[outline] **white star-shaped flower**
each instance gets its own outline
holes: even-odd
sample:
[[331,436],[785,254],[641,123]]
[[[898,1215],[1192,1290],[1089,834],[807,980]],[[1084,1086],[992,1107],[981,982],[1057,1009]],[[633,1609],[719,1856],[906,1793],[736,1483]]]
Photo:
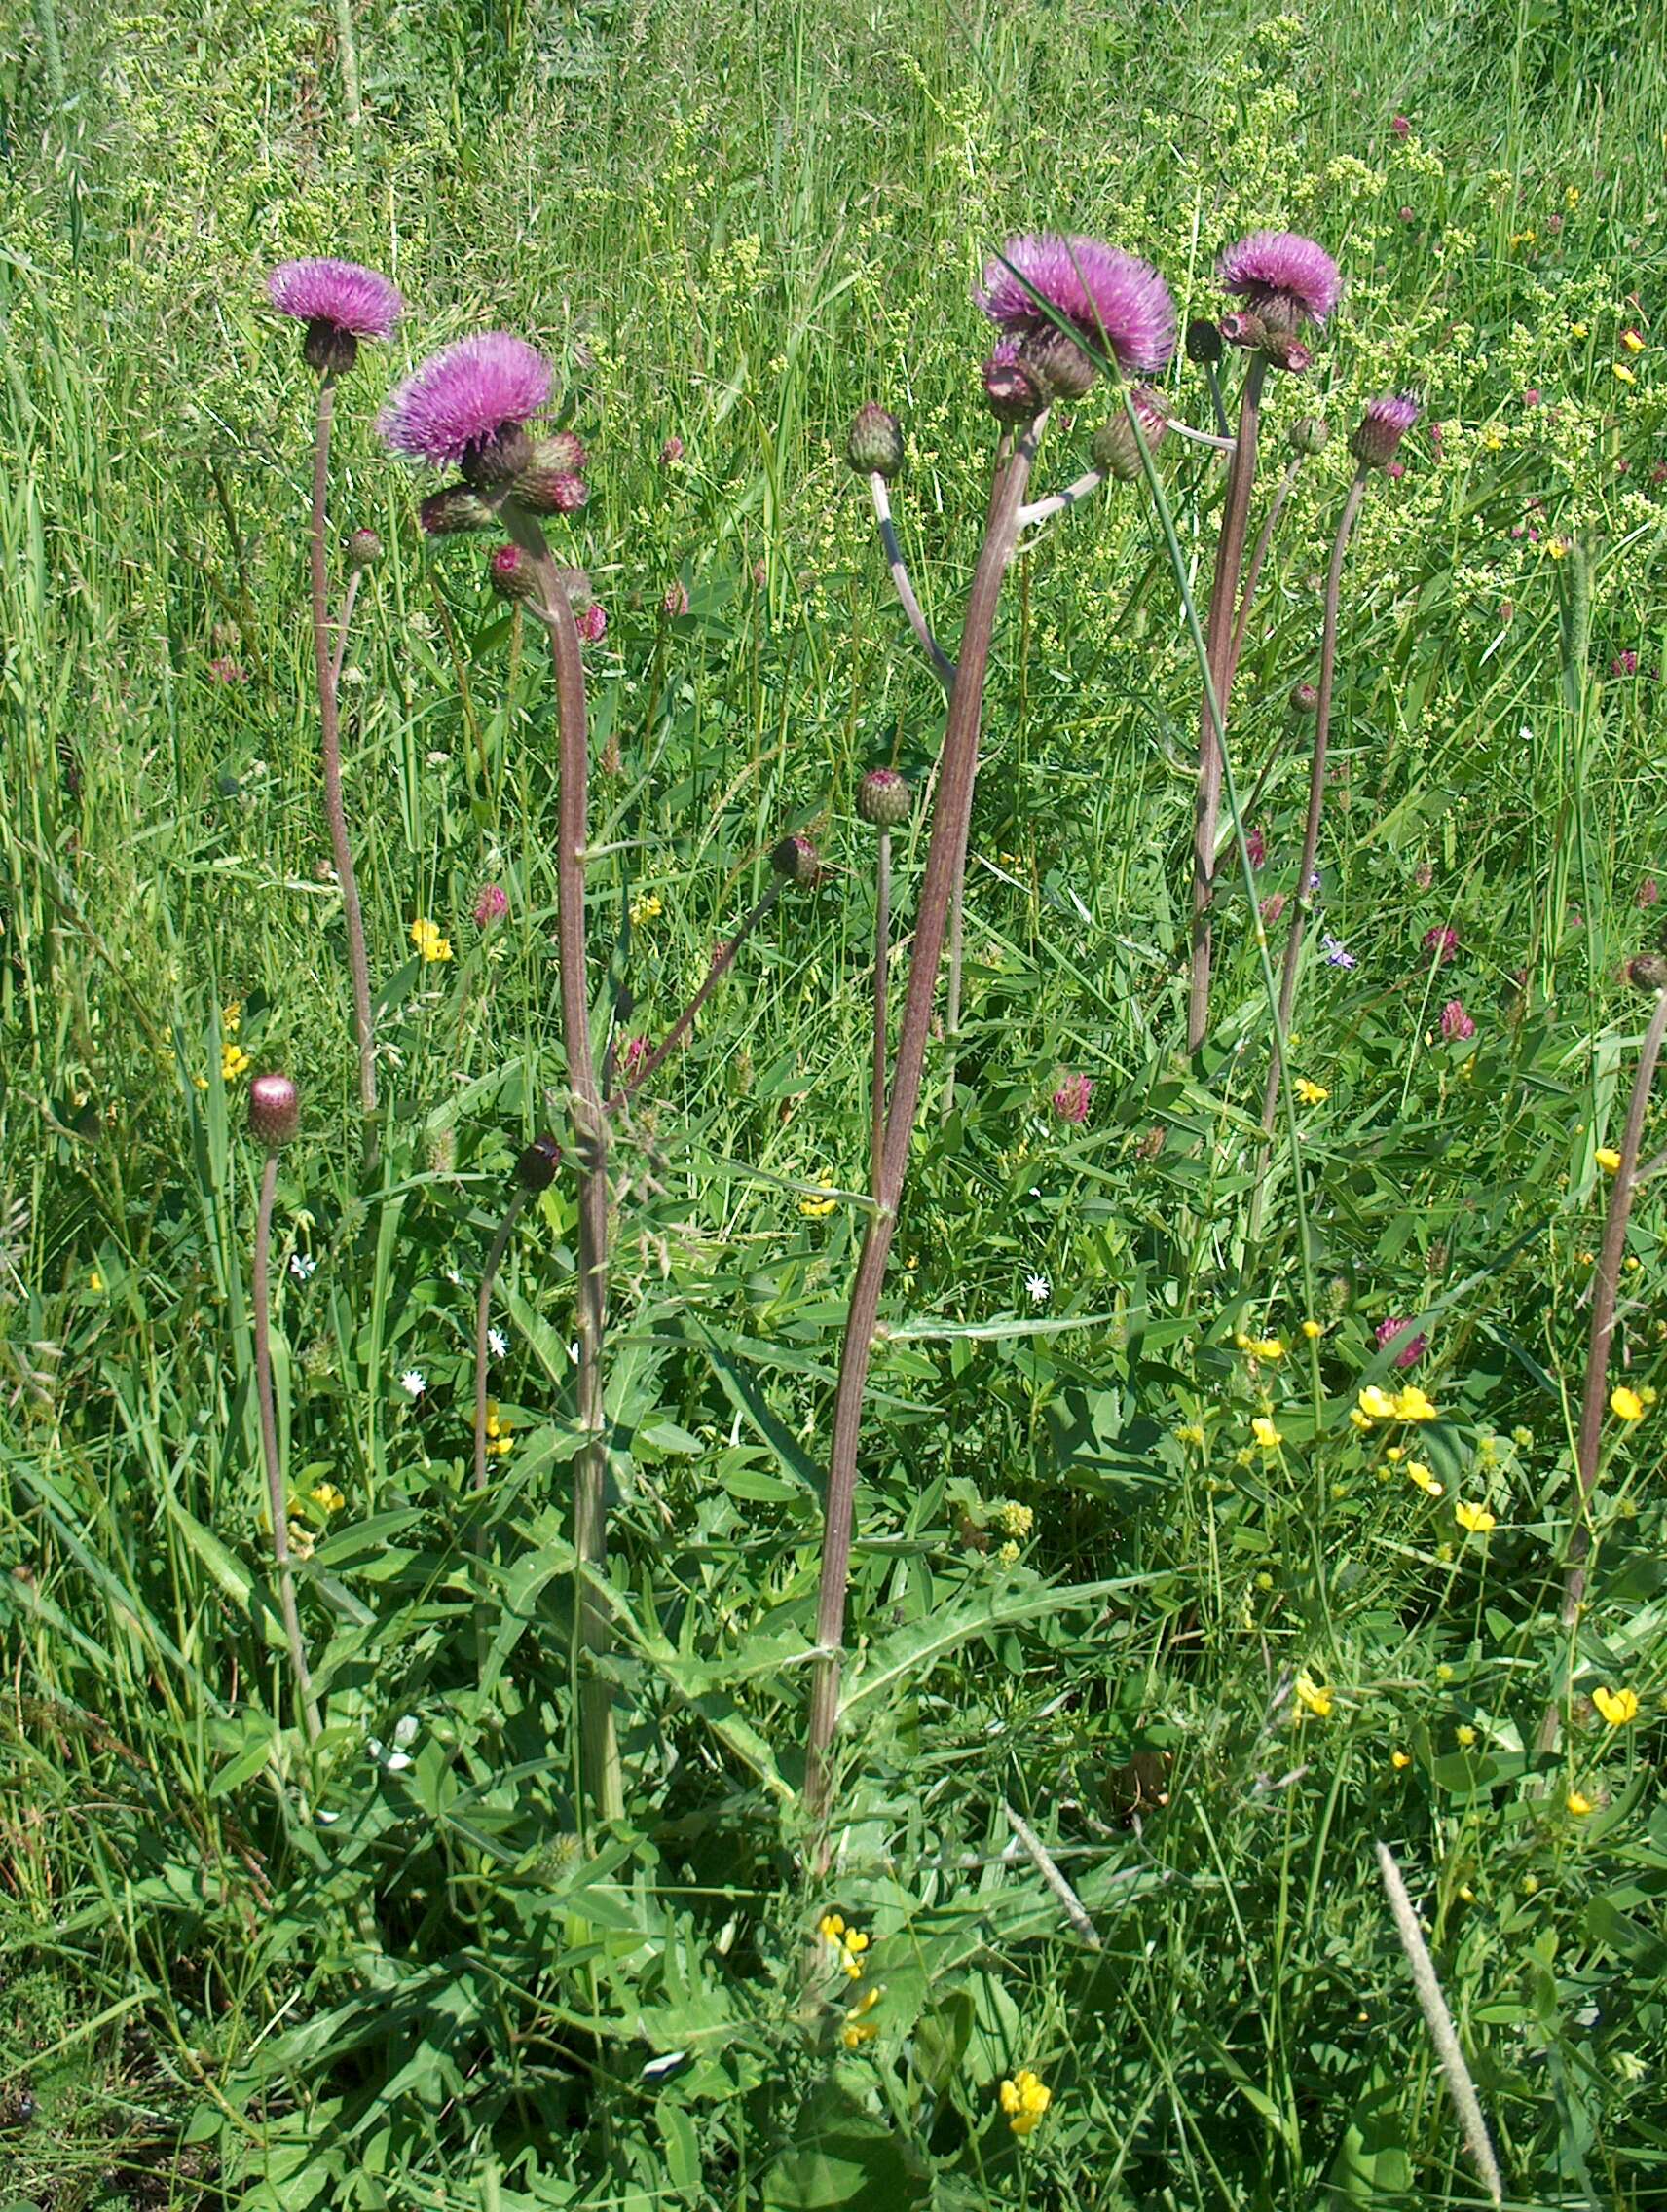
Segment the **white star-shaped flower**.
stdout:
[[426,1388],[426,1381],[423,1373],[415,1368],[409,1368],[399,1378],[400,1383],[410,1397],[414,1400],[421,1396]]
[[1040,1305],[1047,1303],[1051,1295],[1051,1284],[1047,1275],[1039,1272],[1032,1272],[1026,1278],[1026,1289],[1033,1303]]

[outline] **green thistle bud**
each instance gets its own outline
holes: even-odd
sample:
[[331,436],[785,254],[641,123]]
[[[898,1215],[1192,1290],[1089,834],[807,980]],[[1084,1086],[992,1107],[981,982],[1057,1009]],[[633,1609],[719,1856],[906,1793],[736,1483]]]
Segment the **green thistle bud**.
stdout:
[[[1143,473],[1140,453],[1134,430],[1125,411],[1119,410],[1096,433],[1092,448],[1094,463],[1118,482],[1133,482]],[[1155,452],[1168,429],[1167,418],[1151,387],[1139,385],[1130,393],[1148,452]]]
[[589,458],[580,440],[572,431],[562,431],[535,442],[528,464],[515,479],[512,496],[528,511],[538,515],[574,513],[585,504],[589,495],[582,476]]
[[1318,704],[1318,690],[1312,682],[1304,681],[1297,683],[1290,693],[1290,706],[1293,713],[1306,716],[1317,714]]
[[365,526],[352,531],[346,540],[346,552],[350,566],[356,569],[369,568],[381,560],[383,553],[382,539],[375,531]]
[[296,1085],[287,1075],[278,1072],[268,1072],[254,1076],[249,1092],[249,1125],[251,1136],[269,1151],[277,1151],[293,1140],[299,1132],[299,1096]]
[[911,810],[912,796],[908,784],[902,775],[891,769],[879,768],[869,771],[860,781],[856,797],[856,811],[863,821],[874,827],[889,830],[908,821]]
[[868,402],[861,408],[851,424],[846,442],[846,458],[853,470],[860,475],[877,474],[888,480],[898,473],[903,463],[905,447],[902,424],[896,416],[874,402]]
[[497,432],[472,444],[464,451],[460,466],[465,482],[477,491],[490,491],[512,485],[529,467],[533,459],[533,442],[523,425],[514,422],[504,424]]
[[1074,338],[1050,323],[1037,328],[1022,341],[1018,357],[1019,365],[1034,386],[1052,399],[1075,399],[1084,396],[1097,377],[1096,363]]
[[489,577],[494,593],[508,602],[523,604],[536,597],[537,586],[534,565],[518,546],[506,542],[494,550],[489,561]]
[[420,526],[426,536],[443,536],[498,527],[495,510],[466,484],[454,484],[426,497],[419,506]]
[[1330,438],[1329,424],[1322,419],[1315,416],[1306,416],[1295,420],[1288,433],[1289,443],[1293,452],[1305,456],[1312,456],[1323,450]]
[[771,852],[771,865],[774,872],[787,883],[805,889],[815,889],[823,879],[824,869],[819,853],[811,840],[800,833],[784,837]]

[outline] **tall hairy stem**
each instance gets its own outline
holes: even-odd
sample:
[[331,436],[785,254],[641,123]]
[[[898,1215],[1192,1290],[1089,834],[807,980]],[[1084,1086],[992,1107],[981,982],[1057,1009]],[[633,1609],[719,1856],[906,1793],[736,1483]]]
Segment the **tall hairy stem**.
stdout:
[[1255,594],[1277,526],[1292,490],[1304,457],[1300,452],[1291,458],[1271,501],[1244,573],[1232,639],[1232,667],[1236,673],[1241,655]]
[[870,1192],[878,1199],[885,1131],[887,1081],[887,1034],[891,873],[891,832],[885,826],[877,828],[876,852],[875,955],[871,1116]]
[[1031,424],[998,476],[969,598],[938,774],[927,863],[916,909],[911,960],[892,1077],[874,1200],[851,1290],[834,1402],[816,1632],[819,1650],[811,1693],[807,1742],[806,1803],[812,1819],[821,1823],[830,1811],[832,1781],[831,1749],[837,1713],[862,1411],[882,1287],[906,1176],[948,915],[965,850],[976,776],[988,655],[1003,583],[1018,542],[1018,518],[1046,419],[1045,413]]
[[328,616],[326,544],[328,463],[335,379],[329,371],[319,381],[310,535],[312,615],[320,719],[321,756],[326,815],[335,869],[343,900],[357,1043],[361,1111],[368,1124],[377,1113],[377,1095],[368,966],[361,905],[348,831],[342,784],[338,668]]
[[[1188,1052],[1198,1051],[1208,1029],[1212,947],[1210,918],[1223,769],[1222,749],[1232,690],[1234,628],[1251,494],[1256,470],[1260,409],[1267,369],[1266,358],[1258,352],[1250,358],[1242,388],[1238,434],[1229,467],[1204,639],[1216,713],[1206,696],[1201,715],[1194,849],[1194,895],[1188,1033]],[[1217,714],[1223,730],[1218,738]]]
[[[1288,1036],[1322,816],[1341,599],[1341,581],[1346,551],[1364,495],[1368,472],[1364,464],[1357,469],[1346,498],[1333,542],[1326,585],[1320,667],[1307,814],[1298,883],[1293,901],[1280,978],[1278,1011],[1260,1123],[1265,1135],[1272,1135],[1284,1071],[1280,1039]],[[1252,1244],[1259,1235],[1269,1156],[1264,1148],[1251,1203],[1248,1232]]]
[[296,1694],[303,1712],[309,1742],[315,1742],[323,1730],[300,1625],[289,1548],[287,1509],[279,1458],[272,1375],[270,1329],[270,1251],[278,1161],[278,1152],[269,1151],[265,1160],[257,1216],[252,1273],[256,1386],[263,1456],[280,1604]]
[[[577,1421],[585,1440],[574,1463],[574,1539],[577,1570],[576,1600],[580,1650],[593,1659],[608,1652],[611,1641],[607,1612],[593,1594],[592,1583],[605,1570],[607,1554],[604,1361],[608,1285],[609,1128],[591,1047],[586,951],[585,888],[588,785],[588,724],[580,640],[565,586],[537,521],[510,501],[501,510],[507,533],[533,564],[538,586],[537,608],[549,636],[558,703],[560,773],[557,865],[560,998],[578,1178],[579,1202],[576,1331],[578,1346]],[[590,1668],[580,1682],[581,1770],[587,1794],[601,1820],[613,1821],[623,1814],[622,1779],[609,1684]]]
[[[1617,1291],[1624,1261],[1626,1235],[1637,1183],[1640,1150],[1656,1069],[1667,1033],[1667,989],[1657,993],[1654,1009],[1641,1048],[1621,1145],[1621,1160],[1613,1180],[1602,1247],[1593,1280],[1591,1322],[1576,1451],[1577,1493],[1568,1548],[1561,1618],[1565,1630],[1574,1631],[1584,1597],[1591,1545],[1590,1503],[1597,1482]],[[1555,1746],[1561,1705],[1554,1699],[1548,1706],[1540,1729],[1539,1750],[1547,1752]]]

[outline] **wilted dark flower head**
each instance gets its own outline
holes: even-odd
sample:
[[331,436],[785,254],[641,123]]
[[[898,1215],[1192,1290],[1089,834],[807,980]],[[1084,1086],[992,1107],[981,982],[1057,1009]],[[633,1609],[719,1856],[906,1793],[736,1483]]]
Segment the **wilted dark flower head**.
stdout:
[[814,843],[801,833],[782,838],[771,852],[771,865],[774,872],[786,882],[803,888],[814,889],[822,882],[824,871],[822,861]]
[[1184,340],[1185,350],[1188,358],[1196,363],[1206,364],[1219,362],[1223,358],[1224,343],[1217,322],[1207,318],[1193,318],[1187,323]]
[[553,1182],[561,1161],[561,1151],[556,1139],[546,1133],[537,1136],[523,1150],[516,1162],[515,1179],[524,1190],[536,1194],[547,1189]]
[[1167,365],[1175,346],[1175,312],[1167,287],[1152,265],[1092,238],[1044,234],[1010,238],[1001,254],[987,263],[976,304],[1005,332],[1021,337],[1053,323],[1037,295],[1092,346],[1108,349],[1124,372],[1157,371]]
[[1388,469],[1394,458],[1403,437],[1417,420],[1421,411],[1419,401],[1411,394],[1378,396],[1368,402],[1351,442],[1354,457],[1365,465]]
[[552,381],[551,367],[532,346],[507,332],[496,331],[461,340],[428,358],[390,395],[378,418],[378,430],[394,453],[442,466],[479,460],[510,430],[523,431],[514,475],[533,458],[522,427],[548,403]]
[[331,257],[288,261],[274,269],[267,280],[267,296],[274,309],[308,325],[304,356],[315,370],[345,373],[353,366],[359,340],[387,340],[403,313],[401,297],[392,282],[362,265]]
[[1335,306],[1341,290],[1341,276],[1334,261],[1317,242],[1299,234],[1263,230],[1250,234],[1226,249],[1217,265],[1223,287],[1241,299],[1269,327],[1289,330],[1304,320],[1322,324]]

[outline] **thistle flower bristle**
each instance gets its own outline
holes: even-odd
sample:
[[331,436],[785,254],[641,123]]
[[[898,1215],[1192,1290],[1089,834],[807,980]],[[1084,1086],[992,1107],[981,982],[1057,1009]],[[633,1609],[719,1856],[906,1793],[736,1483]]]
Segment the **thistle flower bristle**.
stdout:
[[856,797],[856,810],[860,819],[871,826],[889,830],[908,821],[912,807],[912,793],[907,780],[898,772],[888,768],[876,768],[866,773],[859,783]]
[[1175,311],[1166,283],[1152,265],[1095,239],[1078,235],[1044,234],[1010,238],[1000,255],[987,262],[976,303],[1006,334],[1022,338],[1062,318],[1092,349],[1108,350],[1124,373],[1154,372],[1167,366],[1175,349]]
[[300,1124],[298,1088],[292,1079],[281,1072],[268,1071],[257,1075],[251,1079],[248,1109],[250,1134],[268,1150],[276,1151],[292,1141],[298,1133]]
[[532,346],[508,332],[495,331],[458,341],[426,360],[391,394],[378,417],[377,427],[392,452],[436,465],[457,464],[480,474],[513,464],[506,477],[493,475],[492,481],[509,481],[532,461],[532,447],[523,426],[548,404],[552,381],[551,367]]
[[518,1158],[514,1171],[516,1182],[527,1192],[537,1194],[548,1189],[553,1182],[560,1166],[562,1155],[559,1144],[553,1135],[541,1132],[525,1148]]
[[897,416],[871,400],[860,408],[847,432],[845,455],[850,467],[861,476],[876,474],[888,480],[900,471],[906,454],[903,427]]
[[1322,325],[1338,302],[1342,279],[1335,261],[1316,241],[1299,234],[1262,229],[1240,240],[1223,251],[1217,266],[1222,287],[1244,301],[1269,330],[1293,331],[1305,321]]
[[1361,464],[1387,470],[1393,461],[1403,437],[1421,414],[1420,402],[1411,394],[1378,396],[1368,402],[1351,441],[1351,450]]
[[800,888],[814,889],[821,883],[825,872],[820,854],[812,841],[801,833],[787,836],[780,840],[771,853],[771,869],[785,882]]
[[398,289],[387,278],[360,264],[333,258],[309,258],[281,263],[269,274],[266,286],[268,302],[279,313],[308,325],[305,352],[310,366],[344,374],[354,365],[358,341],[389,339],[400,318],[404,308]]

